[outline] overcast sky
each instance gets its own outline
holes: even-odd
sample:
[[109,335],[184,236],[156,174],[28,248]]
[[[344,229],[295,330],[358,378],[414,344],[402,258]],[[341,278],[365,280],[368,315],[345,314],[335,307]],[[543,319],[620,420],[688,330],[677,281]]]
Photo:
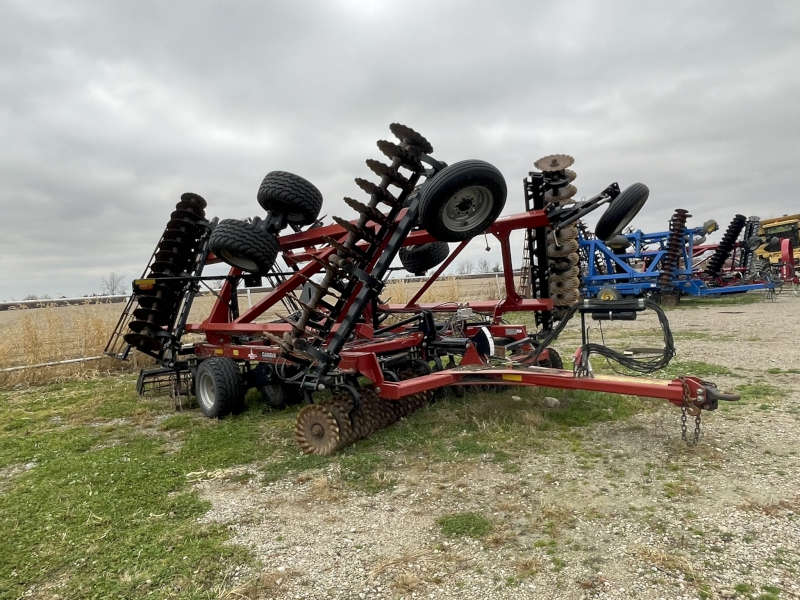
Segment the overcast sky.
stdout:
[[[102,277],[113,271],[131,279],[140,275],[182,191],[195,191],[208,199],[210,216],[239,219],[264,213],[254,198],[262,177],[271,170],[288,170],[311,180],[325,195],[324,215],[354,216],[341,197],[363,198],[352,178],[370,176],[363,160],[381,157],[374,141],[392,138],[387,126],[396,120],[422,132],[434,146],[434,156],[449,163],[470,158],[488,160],[503,172],[510,188],[505,214],[522,210],[522,180],[540,156],[559,152],[574,155],[579,195],[591,196],[616,180],[623,188],[640,180],[652,189],[648,203],[633,224],[647,231],[663,231],[674,208],[689,208],[694,226],[714,217],[724,227],[736,213],[766,217],[800,212],[800,1],[754,1],[441,1],[156,1],[0,0],[0,301],[29,295],[80,295],[100,291]],[[473,261],[487,255],[477,239],[467,250]]]

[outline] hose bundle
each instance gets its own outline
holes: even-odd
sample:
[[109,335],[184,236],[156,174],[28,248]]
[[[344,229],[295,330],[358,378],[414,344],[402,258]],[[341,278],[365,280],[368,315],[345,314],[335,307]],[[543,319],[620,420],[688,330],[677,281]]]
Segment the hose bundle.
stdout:
[[[636,373],[647,374],[665,368],[676,354],[674,342],[668,320],[662,308],[655,302],[646,299],[634,301],[637,303],[641,301],[645,307],[654,310],[657,315],[663,333],[664,343],[664,348],[662,353],[656,357],[646,358],[638,358],[625,355],[601,344],[587,343],[581,346],[581,355],[585,361],[592,354],[597,354],[615,362]],[[542,351],[555,341],[575,313],[582,308],[582,304],[576,304],[569,308],[557,325],[533,352],[526,356],[523,362],[535,364]],[[622,308],[618,302],[614,303],[609,303],[609,307]]]

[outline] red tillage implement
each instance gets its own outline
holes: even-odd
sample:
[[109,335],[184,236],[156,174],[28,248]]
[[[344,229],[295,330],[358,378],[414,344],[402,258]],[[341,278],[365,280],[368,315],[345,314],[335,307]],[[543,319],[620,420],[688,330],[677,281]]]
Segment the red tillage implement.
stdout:
[[[597,227],[606,237],[618,234],[647,200],[648,188],[638,183],[621,192],[615,183],[588,200],[574,201],[572,157],[557,154],[540,160],[524,182],[525,212],[498,218],[508,194],[504,178],[494,166],[475,159],[447,165],[433,158],[429,141],[407,126],[390,126],[399,143],[380,141],[377,146],[392,162],[366,161],[381,182],[355,179],[370,201],[344,200],[360,217],[324,225],[318,220],[323,197],[311,183],[288,172],[272,172],[264,178],[257,197],[267,216],[242,221],[205,219],[206,200],[195,194],[183,195],[109,342],[106,353],[125,359],[132,348],[156,358],[161,368],[141,372],[138,391],[166,387],[175,395],[195,393],[202,412],[216,418],[241,409],[245,390],[256,386],[273,408],[304,402],[296,424],[296,439],[304,452],[328,455],[430,402],[435,390],[452,387],[525,385],[587,390],[663,398],[695,416],[737,396],[720,393],[713,384],[689,376],[670,381],[626,377],[594,376],[588,359],[592,353],[611,358],[642,374],[665,367],[675,352],[667,320],[659,307],[645,300],[580,301],[577,294],[580,269],[576,227],[582,216],[604,204],[609,204]],[[420,303],[421,296],[475,236],[484,234],[499,240],[506,297],[498,301]],[[645,308],[658,312],[666,347],[646,360],[625,356],[587,340],[585,318],[633,320]],[[412,273],[436,270],[409,302],[394,305],[380,299],[396,258]],[[568,371],[550,345],[574,314],[580,313],[584,338]],[[509,235],[525,229],[530,271],[525,273],[526,298],[516,291]],[[187,322],[194,295],[210,280],[223,280],[208,318],[199,323]],[[239,308],[240,285],[258,287],[266,278],[272,290],[246,311]],[[503,314],[522,311],[535,313],[535,330],[502,322]],[[232,266],[226,276],[202,275],[206,265],[222,261]],[[186,334],[201,334],[203,341],[182,343]],[[278,307],[285,316],[264,322]],[[451,254],[448,243],[459,243]]]

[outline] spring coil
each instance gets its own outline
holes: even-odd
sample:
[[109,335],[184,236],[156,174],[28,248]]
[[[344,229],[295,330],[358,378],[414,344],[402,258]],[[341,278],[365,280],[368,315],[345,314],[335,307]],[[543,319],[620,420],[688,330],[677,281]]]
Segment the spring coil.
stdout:
[[745,225],[747,220],[745,216],[737,214],[730,223],[723,237],[713,255],[709,260],[706,270],[707,275],[713,277],[717,277],[720,273],[725,262],[730,256],[733,251],[736,241]]
[[[755,261],[756,255],[755,251],[749,249],[746,245],[740,257],[740,267],[744,268],[746,273],[751,274],[755,272]],[[750,239],[757,235],[760,227],[760,218],[756,216],[751,216],[747,221],[743,238],[746,244]]]
[[666,254],[661,262],[661,273],[658,279],[658,283],[662,292],[671,290],[674,286],[674,282],[679,263],[684,251],[685,239],[686,223],[691,214],[685,209],[677,209],[670,220],[670,232],[667,242]]

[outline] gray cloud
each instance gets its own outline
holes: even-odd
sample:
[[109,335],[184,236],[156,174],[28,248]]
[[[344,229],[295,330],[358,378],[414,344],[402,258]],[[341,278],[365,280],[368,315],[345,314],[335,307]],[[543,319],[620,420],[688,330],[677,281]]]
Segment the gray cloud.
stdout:
[[[689,208],[698,224],[711,217],[725,224],[736,212],[767,216],[800,211],[796,201],[800,152],[800,35],[800,5],[794,2],[504,2],[429,2],[379,3],[351,0],[331,2],[71,2],[7,0],[0,5],[0,207],[0,299],[47,293],[82,294],[99,290],[101,277],[113,270],[132,278],[140,273],[180,193],[191,190],[208,197],[210,214],[226,218],[258,214],[255,192],[266,171],[291,170],[313,181],[327,198],[324,213],[350,215],[340,198],[359,194],[351,179],[368,175],[363,160],[379,156],[374,141],[389,136],[388,123],[400,120],[428,136],[442,161],[481,158],[497,164],[509,182],[508,214],[522,208],[521,181],[538,157],[559,151],[575,155],[579,194],[592,195],[614,180],[625,186],[641,180],[651,187],[651,199],[634,224],[646,230],[664,230],[675,207]],[[464,254],[472,259],[485,256],[478,240]]]

